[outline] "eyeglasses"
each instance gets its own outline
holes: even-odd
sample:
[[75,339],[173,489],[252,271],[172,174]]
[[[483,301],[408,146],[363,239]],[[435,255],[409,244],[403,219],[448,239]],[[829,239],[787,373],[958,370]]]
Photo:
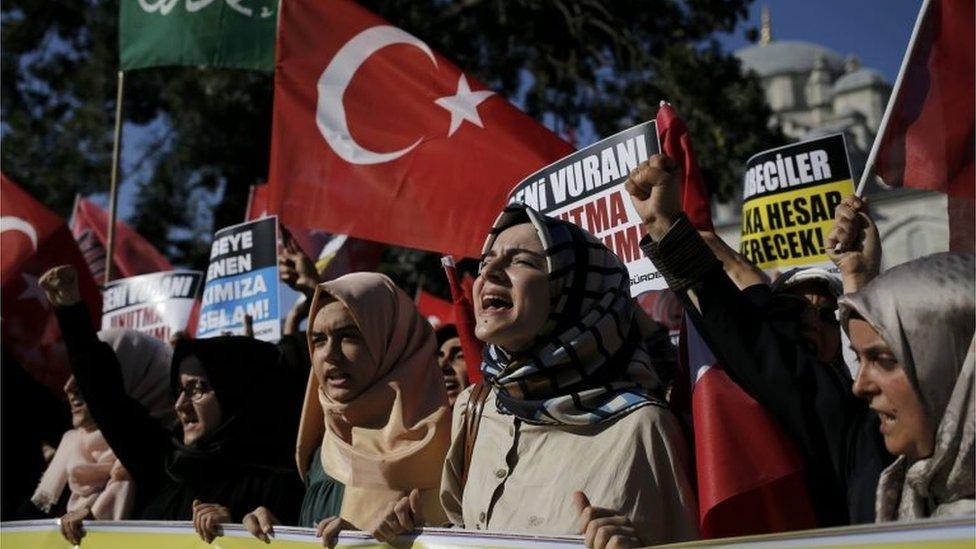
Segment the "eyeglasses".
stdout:
[[176,396],[178,400],[181,395],[183,395],[191,401],[197,402],[201,401],[213,391],[213,389],[206,380],[190,380],[179,388],[178,388]]

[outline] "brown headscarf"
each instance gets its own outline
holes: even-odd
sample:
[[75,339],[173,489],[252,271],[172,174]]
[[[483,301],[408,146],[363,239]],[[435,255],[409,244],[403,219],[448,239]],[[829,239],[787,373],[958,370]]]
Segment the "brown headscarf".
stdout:
[[313,356],[311,328],[320,309],[334,298],[347,307],[362,333],[367,349],[378,365],[376,377],[365,391],[349,402],[335,402],[321,389],[313,366],[309,378],[299,430],[297,453],[299,471],[305,477],[312,453],[320,446],[322,463],[326,474],[345,485],[341,516],[355,525],[363,526],[379,508],[417,488],[424,492],[425,514],[429,522],[443,516],[437,497],[443,463],[450,441],[451,419],[442,375],[436,363],[433,330],[410,299],[385,276],[377,273],[353,273],[319,285],[312,302],[309,317],[309,347]]
[[974,409],[974,330],[976,307],[973,254],[939,253],[897,266],[881,275],[857,293],[844,296],[839,300],[842,324],[846,331],[851,314],[855,312],[877,330],[902,365],[919,396],[928,418],[936,428],[933,456],[912,463],[902,455],[882,473],[877,491],[876,516],[878,521],[903,520],[948,514],[971,514],[974,508],[974,432],[976,428],[976,413]]

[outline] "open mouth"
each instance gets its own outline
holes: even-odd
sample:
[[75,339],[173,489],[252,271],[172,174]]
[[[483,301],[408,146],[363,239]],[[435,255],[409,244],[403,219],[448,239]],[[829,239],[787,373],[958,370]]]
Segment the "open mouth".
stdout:
[[877,413],[880,420],[880,430],[883,432],[892,426],[896,419],[896,415],[891,413],[880,410],[875,409],[873,410]]
[[497,312],[511,309],[513,305],[511,300],[503,296],[496,294],[487,294],[481,297],[481,306],[482,310],[488,312]]
[[459,385],[456,380],[453,376],[445,376],[444,380],[445,386],[448,391],[459,389]]
[[338,370],[331,370],[325,373],[325,380],[328,386],[333,387],[339,387],[339,388],[347,386],[351,381],[351,376]]

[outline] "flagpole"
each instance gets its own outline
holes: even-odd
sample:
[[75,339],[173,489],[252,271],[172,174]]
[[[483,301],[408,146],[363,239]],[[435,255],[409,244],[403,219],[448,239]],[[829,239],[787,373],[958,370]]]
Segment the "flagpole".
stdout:
[[122,117],[124,82],[124,71],[119,70],[117,74],[117,88],[114,138],[112,158],[112,169],[110,179],[110,193],[109,216],[104,284],[106,285],[112,280],[115,228],[117,216],[118,188],[119,171],[122,130]]
[[77,210],[81,197],[80,193],[76,193],[73,204],[70,217],[68,223],[69,229],[74,230],[74,224]]
[[882,139],[886,130],[901,88],[908,64],[914,50],[922,23],[930,4],[930,0],[923,0],[919,10],[905,55],[903,59],[884,113],[860,178],[855,194],[859,197],[863,196],[868,180],[873,172]]
[[245,215],[244,220],[245,222],[250,220],[250,216],[254,193],[256,185],[250,185],[246,204]]

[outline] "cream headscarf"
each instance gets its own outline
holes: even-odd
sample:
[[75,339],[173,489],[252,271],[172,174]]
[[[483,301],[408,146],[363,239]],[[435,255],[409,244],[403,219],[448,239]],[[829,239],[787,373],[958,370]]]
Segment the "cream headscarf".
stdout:
[[[443,463],[450,441],[450,414],[442,374],[436,364],[434,332],[417,310],[412,301],[385,276],[377,273],[353,273],[319,285],[312,302],[309,317],[309,342],[313,365],[309,378],[299,430],[297,454],[299,472],[305,477],[312,453],[321,445],[321,458],[325,473],[345,485],[341,516],[360,528],[381,508],[416,488],[422,489],[425,518],[434,525],[444,516],[437,496]],[[334,402],[320,387],[314,366],[314,351],[311,344],[311,327],[319,310],[332,299],[336,299],[347,307],[359,327],[371,356],[379,365],[375,379],[363,393],[347,403]]]
[[[48,512],[59,499],[66,485],[72,491],[67,506],[68,512],[88,507],[95,518],[101,520],[120,520],[129,518],[135,499],[135,487],[130,476],[113,452],[99,430],[87,432],[81,429],[72,429],[65,434],[51,463],[43,475],[31,500],[39,509]],[[167,429],[175,427],[176,419],[173,399],[169,384],[172,350],[169,345],[146,334],[126,329],[109,329],[98,332],[99,339],[112,347],[118,360],[125,394],[136,400]]]
[[879,481],[876,504],[876,521],[904,520],[950,514],[971,514],[976,507],[974,496],[974,432],[976,428],[973,393],[974,381],[974,329],[976,310],[974,292],[974,254],[939,253],[895,267],[881,275],[857,293],[842,297],[839,301],[842,324],[846,331],[851,314],[856,312],[878,332],[904,367],[921,400],[928,418],[936,428],[933,456],[911,463],[902,455],[883,472]]

